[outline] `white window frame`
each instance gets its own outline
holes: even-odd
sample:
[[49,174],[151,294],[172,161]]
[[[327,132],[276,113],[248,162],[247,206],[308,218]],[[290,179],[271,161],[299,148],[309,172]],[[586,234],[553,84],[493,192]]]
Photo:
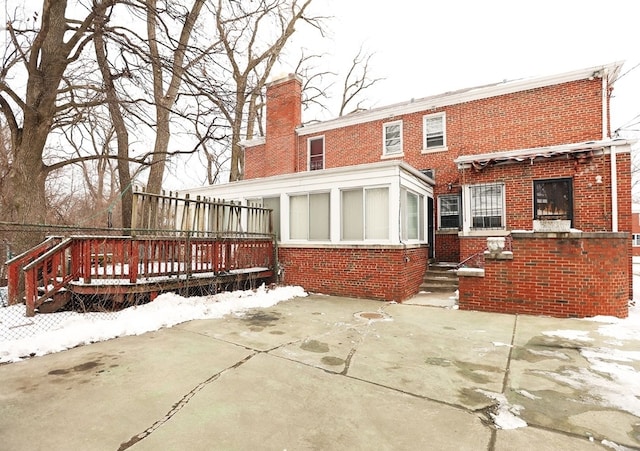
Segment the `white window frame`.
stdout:
[[[384,123],[383,124],[382,142],[383,150],[383,157],[396,157],[403,156],[403,122],[404,121],[400,120]],[[398,150],[389,150],[388,143],[387,133],[389,127],[394,127],[399,126],[399,146]]]
[[[386,185],[378,186],[354,187],[340,189],[340,241],[350,242],[357,241],[389,241],[391,232],[391,226],[389,222],[391,207],[391,192],[390,187]],[[369,205],[367,202],[367,192],[382,189],[387,191],[387,211],[383,216],[387,218],[386,229],[386,237],[371,237],[369,232],[373,230],[367,227],[367,221],[370,214]],[[343,197],[345,192],[356,192],[360,192],[361,207],[360,230],[362,238],[357,239],[349,238],[344,238],[345,219],[343,211]]]
[[[459,193],[455,194],[450,194],[442,195],[438,196],[438,213],[437,217],[438,221],[438,230],[459,230],[462,226],[461,216],[463,206],[462,205],[461,197]],[[443,209],[442,204],[442,200],[446,198],[447,199],[451,199],[455,198],[457,202],[458,206],[458,212],[454,215],[458,217],[458,226],[454,227],[444,227],[442,224]],[[444,216],[454,216],[453,214]]]
[[[424,196],[415,192],[402,188],[401,205],[401,240],[405,242],[413,242],[424,241]],[[411,212],[408,207],[410,196],[416,199],[416,208],[415,212]],[[415,236],[409,233],[415,231]],[[410,227],[411,223],[413,223],[411,229]]]
[[[505,184],[501,182],[496,182],[494,183],[488,183],[469,185],[465,185],[463,192],[463,230],[465,235],[477,235],[482,236],[501,235],[500,231],[506,231],[506,195]],[[500,215],[502,225],[498,228],[485,228],[473,227],[472,204],[472,192],[474,188],[481,186],[489,186],[491,185],[501,186],[502,190],[501,209]]]
[[[325,168],[325,135],[315,136],[307,139],[307,167],[309,171],[316,170],[320,170]],[[322,167],[318,168],[312,169],[311,164],[311,141],[322,140]]]
[[635,247],[640,247],[640,233],[633,233],[632,236],[632,246]]
[[[295,193],[288,193],[289,207],[289,239],[293,241],[330,241],[331,233],[331,198],[330,191],[317,191],[319,192]],[[327,215],[327,236],[320,238],[310,238],[312,228],[314,224],[310,204],[310,197],[315,195],[326,195],[328,200]],[[294,228],[292,225],[293,218],[292,214],[294,213],[291,208],[292,199],[297,197],[306,197],[306,211],[307,215],[306,222],[306,232],[304,237],[292,237],[292,231]]]
[[[447,130],[446,112],[441,112],[423,116],[423,148],[422,153],[428,153],[435,152],[444,151],[448,150],[447,143]],[[427,122],[431,119],[435,118],[441,118],[442,130],[442,138],[443,142],[442,145],[434,146],[427,146]]]

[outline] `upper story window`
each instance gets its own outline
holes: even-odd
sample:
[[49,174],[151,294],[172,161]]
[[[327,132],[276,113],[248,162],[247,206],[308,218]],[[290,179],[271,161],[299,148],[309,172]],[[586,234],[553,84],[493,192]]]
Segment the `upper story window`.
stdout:
[[640,234],[632,234],[632,244],[635,248],[636,247],[640,246]]
[[551,220],[555,219],[568,220],[572,220],[573,213],[572,202],[572,178],[558,179],[534,180],[534,219],[541,220]]
[[504,185],[500,183],[488,184],[469,186],[469,194],[471,227],[473,229],[503,229],[506,223],[505,216],[505,208]]
[[461,225],[461,197],[456,193],[455,195],[443,195],[438,197],[439,227],[441,229],[459,229]]
[[446,114],[443,112],[438,114],[427,115],[423,117],[424,151],[439,149],[441,150],[446,148]]
[[383,124],[383,135],[384,155],[397,155],[402,154],[403,150],[402,141],[402,121],[396,121]]
[[310,171],[324,169],[324,137],[315,137],[308,140],[308,166]]
[[316,193],[296,195],[290,195],[290,239],[295,240],[330,240],[330,194],[326,192],[324,193]]

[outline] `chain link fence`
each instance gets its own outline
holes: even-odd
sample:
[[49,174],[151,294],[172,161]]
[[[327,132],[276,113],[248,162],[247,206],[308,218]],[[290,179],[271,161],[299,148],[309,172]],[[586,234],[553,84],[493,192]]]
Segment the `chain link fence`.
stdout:
[[[0,254],[0,341],[24,339],[44,334],[48,331],[63,329],[80,318],[93,321],[116,320],[127,307],[145,304],[151,301],[151,292],[158,293],[171,291],[185,297],[198,296],[205,296],[236,289],[255,289],[265,281],[247,274],[242,277],[227,277],[209,283],[188,278],[168,291],[162,283],[154,283],[153,277],[142,281],[144,288],[134,295],[124,294],[114,286],[112,292],[103,292],[99,295],[91,294],[65,293],[61,295],[68,297],[61,303],[62,308],[53,309],[51,313],[42,313],[43,308],[34,316],[27,316],[26,305],[23,301],[13,305],[9,305],[6,262],[17,255],[12,238],[21,233],[33,233],[43,237],[48,236],[126,236],[131,234],[131,230],[85,228],[58,226],[20,226],[13,224],[0,223]],[[175,235],[176,231],[157,231],[159,236]]]

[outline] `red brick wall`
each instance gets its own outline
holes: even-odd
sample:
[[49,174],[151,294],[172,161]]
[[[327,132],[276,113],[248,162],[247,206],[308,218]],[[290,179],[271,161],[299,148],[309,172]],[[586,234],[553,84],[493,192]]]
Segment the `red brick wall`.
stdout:
[[244,175],[244,179],[252,179],[266,176],[266,162],[265,145],[259,145],[257,146],[253,146],[245,149]]
[[460,240],[457,233],[454,234],[436,234],[435,241],[435,259],[441,262],[460,262]]
[[[380,161],[382,153],[382,123],[403,119],[403,137],[404,161],[419,169],[436,168],[436,183],[443,189],[448,183],[457,184],[459,173],[452,161],[459,156],[602,139],[601,79],[578,81],[458,104],[436,109],[413,113],[321,132],[325,137],[326,168],[337,167]],[[446,134],[448,151],[423,154],[423,115],[446,111]],[[313,136],[300,136],[298,144],[298,170],[306,170],[306,141]]]
[[[382,123],[403,119],[403,136],[404,160],[418,169],[436,168],[437,194],[446,192],[445,186],[458,183],[459,175],[453,161],[457,156],[602,139],[601,79],[577,81],[467,102],[455,105],[319,132],[325,136],[325,168],[331,168],[379,161],[382,154]],[[254,171],[254,154],[249,150],[246,155],[245,179],[307,170],[307,140],[313,136],[296,137],[294,128],[300,124],[300,81],[294,78],[285,82],[269,85],[267,92],[267,155],[255,154],[265,168],[264,172]],[[423,115],[446,111],[447,151],[423,154]]]
[[294,130],[301,124],[301,80],[295,76],[291,75],[285,79],[277,81],[267,87],[266,98],[267,115],[266,128],[266,142],[264,146],[251,147],[245,151],[245,159],[244,178],[248,179],[297,172],[296,161],[296,148],[297,138]]
[[627,264],[628,256],[628,235],[621,233],[603,233],[581,234],[551,239],[547,234],[538,233],[534,234],[513,233],[513,260],[501,260],[485,259],[485,277],[460,277],[459,294],[459,309],[518,314],[549,315],[556,317],[587,317],[599,315],[615,316],[623,318],[628,316],[628,286],[630,275]]
[[278,249],[279,262],[284,271],[282,282],[291,285],[298,285],[309,291],[331,295],[374,299],[400,302],[417,293],[427,268],[428,247],[424,246],[407,248],[399,247],[386,248],[378,247],[373,248],[359,247],[329,247],[315,248],[286,246]]

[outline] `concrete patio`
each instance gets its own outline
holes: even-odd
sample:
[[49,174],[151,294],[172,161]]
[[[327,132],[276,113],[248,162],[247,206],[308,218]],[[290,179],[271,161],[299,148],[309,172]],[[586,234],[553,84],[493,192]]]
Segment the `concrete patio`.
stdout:
[[[509,450],[520,449],[557,450],[610,449],[612,444],[640,449],[640,417],[608,404],[596,388],[585,383],[581,388],[567,381],[569,372],[593,373],[581,352],[586,342],[542,334],[546,331],[575,330],[589,335],[588,348],[640,350],[639,340],[612,341],[598,332],[601,322],[467,312],[451,309],[446,296],[424,297],[402,304],[313,295],[240,316],[194,321],[144,335],[119,338],[0,367],[0,430],[3,450],[250,450],[418,450]],[[494,419],[500,407],[499,394],[528,426],[510,430],[497,428]],[[640,372],[640,361],[624,362]]]

